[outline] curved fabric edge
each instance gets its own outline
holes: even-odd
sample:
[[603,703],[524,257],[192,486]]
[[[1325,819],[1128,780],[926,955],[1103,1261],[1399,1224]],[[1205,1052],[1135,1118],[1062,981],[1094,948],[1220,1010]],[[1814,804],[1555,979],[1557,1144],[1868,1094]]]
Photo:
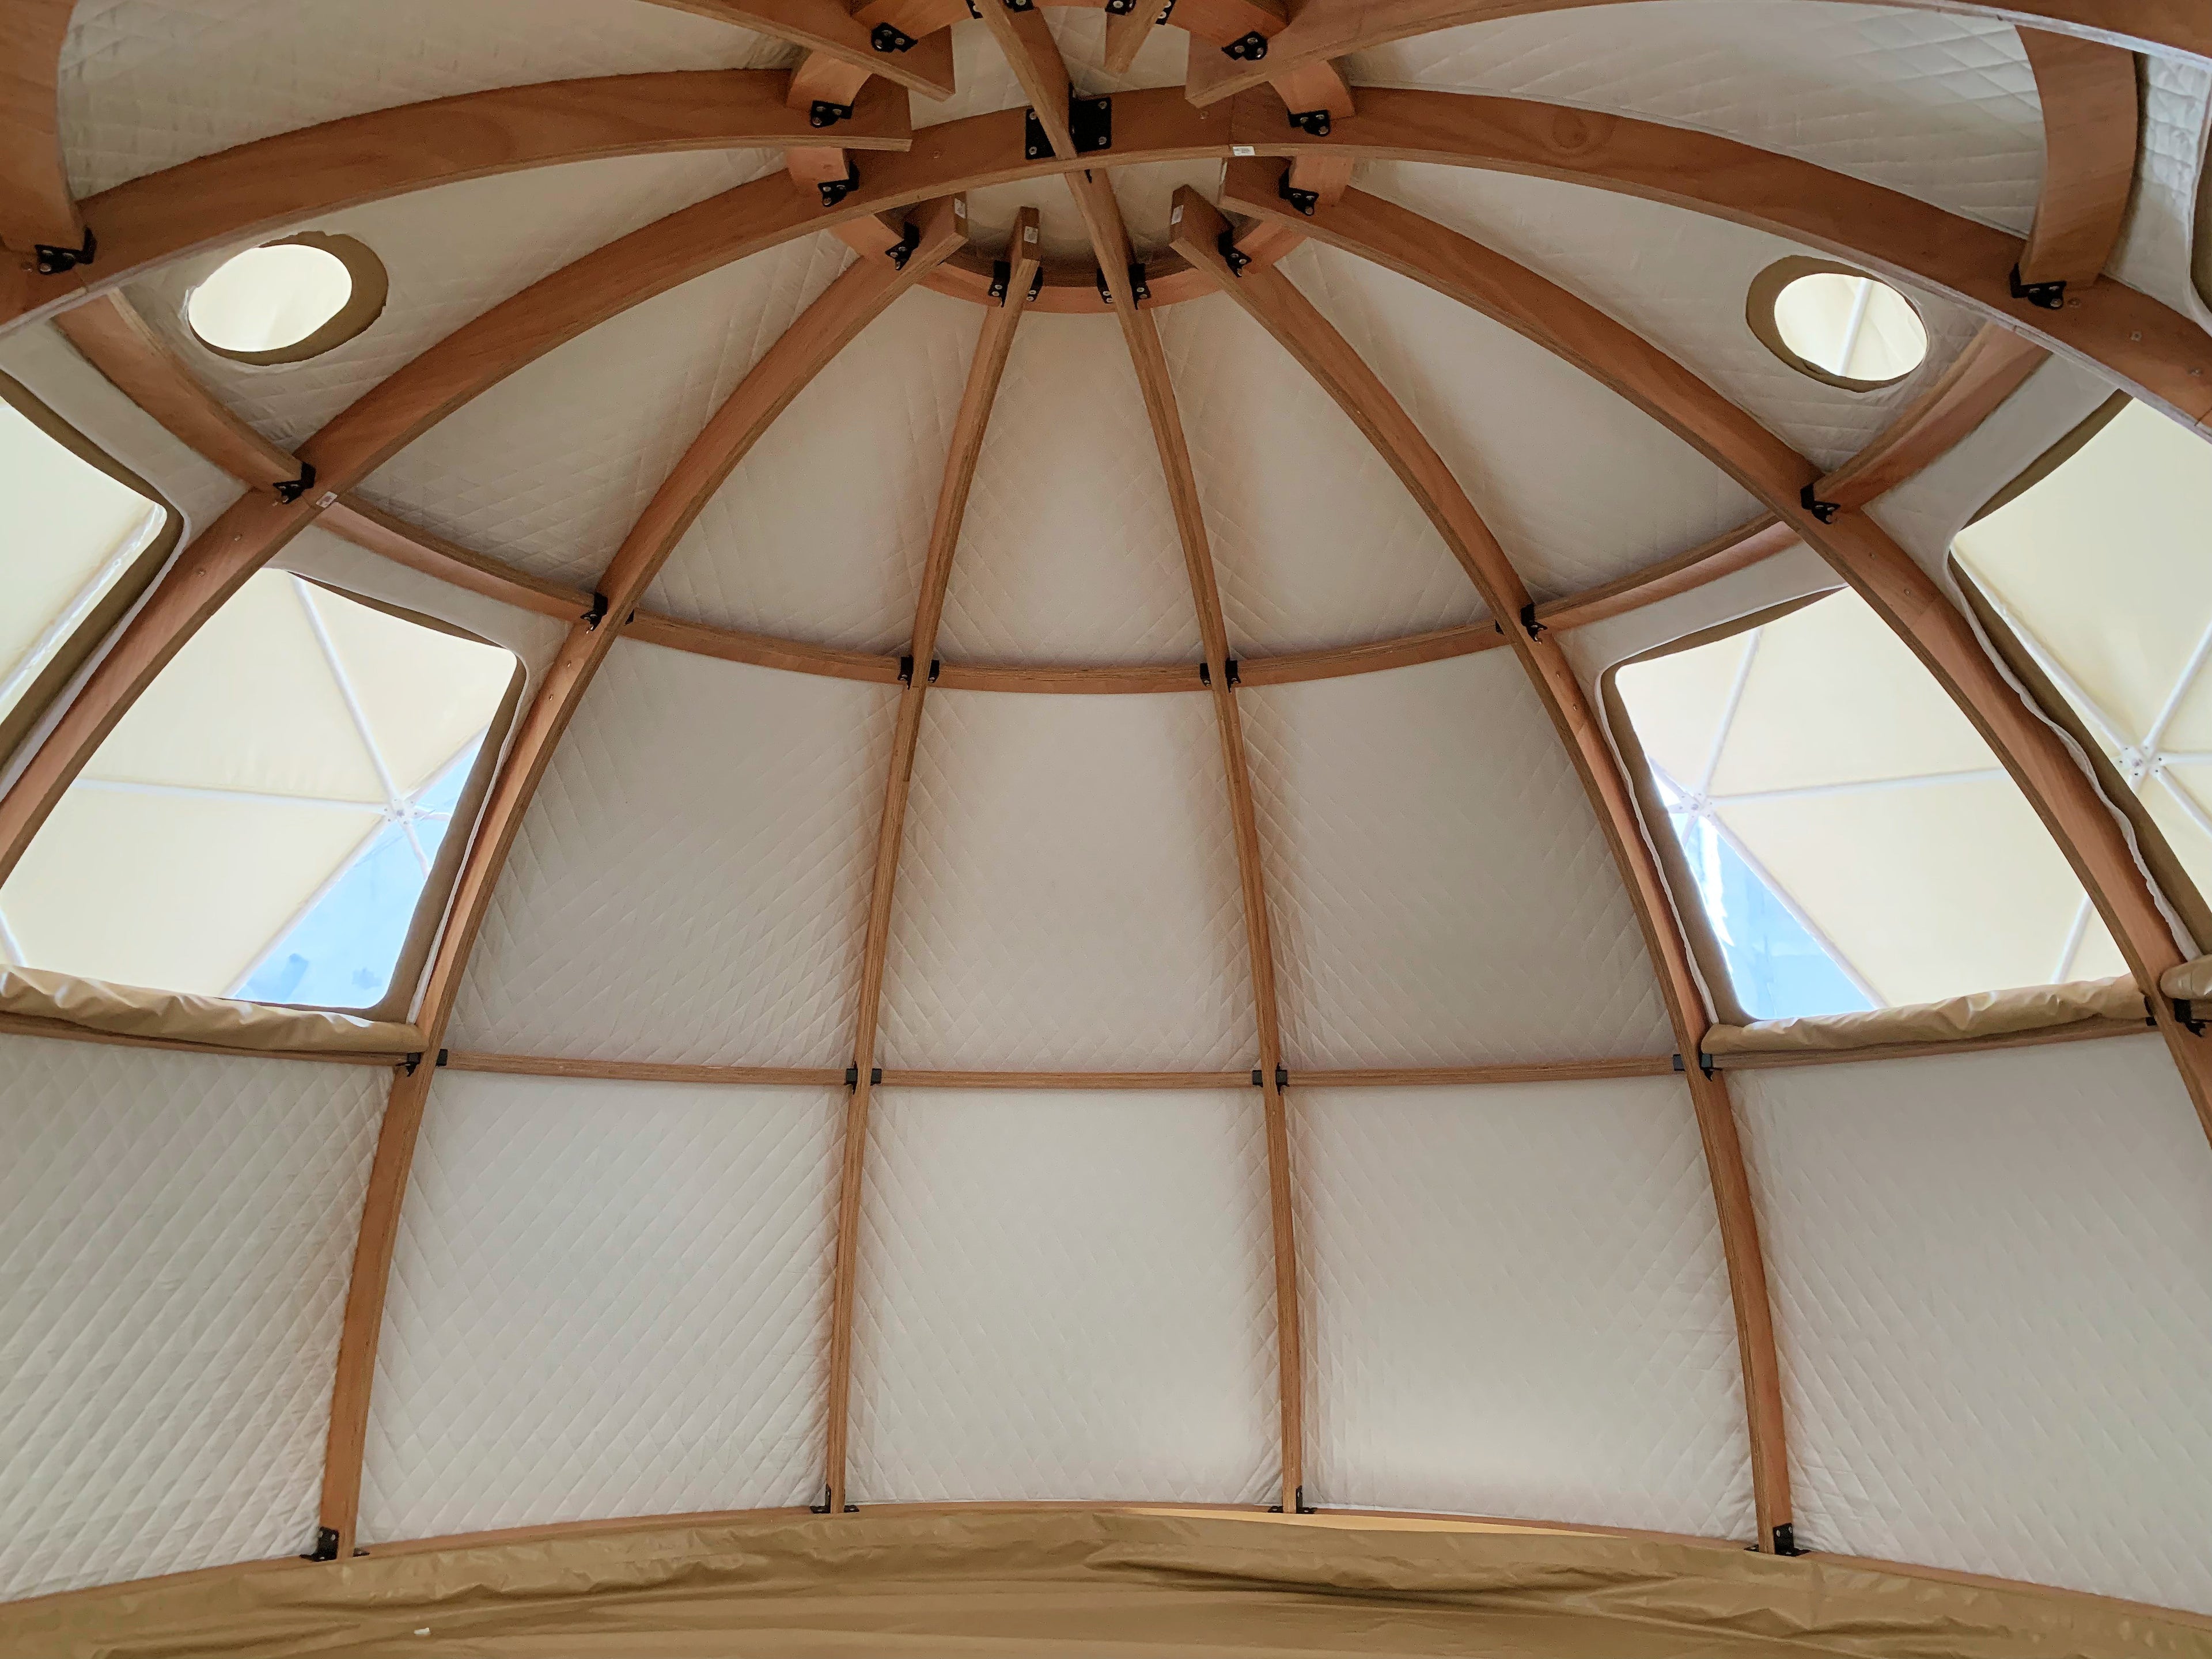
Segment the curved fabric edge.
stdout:
[[2142,1659],[2209,1650],[2212,1620],[2035,1587],[1955,1583],[1814,1558],[1780,1558],[1723,1547],[1540,1531],[1445,1529],[1372,1518],[1071,1510],[763,1517],[625,1528],[316,1564],[248,1566],[0,1607],[0,1650],[21,1659],[81,1659],[157,1652],[171,1659],[404,1653],[434,1659],[567,1651],[573,1638],[605,1656],[718,1656],[1079,1655],[1543,1655],[1565,1659],[1662,1659],[1803,1653],[1896,1659],[1940,1653],[1962,1659]]
[[1710,1027],[1701,1047],[1707,1054],[1821,1051],[1969,1040],[2103,1020],[2140,1021],[2147,1013],[2142,996],[2130,977],[2114,978],[1983,992],[1942,1001],[1849,1013]]
[[2212,957],[2199,957],[2178,964],[2166,971],[2160,977],[2160,987],[2161,994],[2172,1000],[2182,1001],[2212,1000]]
[[411,1024],[370,1020],[340,1013],[276,1006],[117,984],[15,966],[0,966],[0,1012],[122,1036],[270,1052],[407,1054],[422,1049],[423,1040],[420,1029]]

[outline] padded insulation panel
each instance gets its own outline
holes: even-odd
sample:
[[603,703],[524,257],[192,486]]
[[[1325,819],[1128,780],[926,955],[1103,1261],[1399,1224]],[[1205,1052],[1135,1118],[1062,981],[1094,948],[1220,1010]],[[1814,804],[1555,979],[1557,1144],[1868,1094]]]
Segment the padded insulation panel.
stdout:
[[310,1547],[316,1519],[333,1367],[368,1165],[391,1073],[377,1067],[210,1056],[0,1036],[0,1597],[26,1596],[300,1552]]
[[1688,1091],[1671,1078],[1474,1088],[1297,1089],[1291,1095],[1308,1373],[1310,1504],[1524,1517],[1746,1539],[1756,1534],[1738,1347],[1715,1209]]
[[1994,1574],[2212,1613],[2212,1154],[2161,1041],[2147,1036],[1935,1058],[1734,1073],[1759,1209],[1781,1346],[1798,1537],[1810,1547]]
[[854,1502],[1087,1499],[1265,1502],[1279,1478],[1271,1230],[1262,1108],[1257,1091],[1191,1092],[884,1091],[875,1095],[866,1158],[855,1321],[851,1492]]
[[1240,692],[1263,851],[1287,1064],[1291,1067],[1444,1066],[1669,1053],[1674,1043],[1639,927],[1582,783],[1515,657],[1499,650],[1416,667]]
[[936,690],[924,704],[889,942],[878,1062],[887,1066],[972,1069],[1221,1070],[1255,1064],[1258,1042],[1227,787],[1211,699],[1200,696],[1057,696]]
[[869,881],[897,689],[755,667],[618,641],[556,751],[499,880],[457,1003],[450,1042],[456,1048],[605,1059],[818,1066],[848,1063]]
[[362,1530],[370,1542],[592,1517],[795,1505],[810,1501],[821,1469],[841,1090],[714,1087],[446,1073],[433,1089],[401,1217],[367,1438]]

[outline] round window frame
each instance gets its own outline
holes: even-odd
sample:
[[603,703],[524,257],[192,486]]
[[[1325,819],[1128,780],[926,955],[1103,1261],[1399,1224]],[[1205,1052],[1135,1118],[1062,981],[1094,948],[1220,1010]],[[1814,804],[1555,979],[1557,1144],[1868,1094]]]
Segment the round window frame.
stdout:
[[187,334],[199,348],[226,360],[253,367],[270,367],[302,362],[325,354],[362,333],[380,318],[388,300],[389,277],[382,261],[368,245],[349,234],[309,231],[272,240],[227,256],[214,270],[218,271],[240,257],[264,247],[303,246],[316,248],[337,258],[346,270],[352,287],[347,302],[310,334],[285,346],[258,351],[242,351],[220,346],[204,338],[191,323],[191,305],[200,284],[195,284],[185,295],[179,313]]
[[1808,378],[1855,393],[1872,392],[1899,385],[1920,371],[1929,360],[1925,349],[1919,361],[1901,374],[1881,380],[1854,379],[1832,373],[1802,356],[1785,343],[1774,312],[1782,291],[1802,277],[1827,274],[1872,280],[1897,294],[1921,325],[1924,340],[1931,337],[1925,315],[1902,289],[1874,273],[1833,259],[1793,254],[1769,264],[1753,279],[1747,292],[1746,320],[1750,330],[1770,351],[1789,367]]

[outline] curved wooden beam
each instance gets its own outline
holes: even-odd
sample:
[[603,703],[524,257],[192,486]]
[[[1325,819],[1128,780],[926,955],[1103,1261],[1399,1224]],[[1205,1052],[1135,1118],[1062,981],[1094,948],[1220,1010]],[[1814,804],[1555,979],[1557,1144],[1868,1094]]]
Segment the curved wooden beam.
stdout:
[[877,51],[872,43],[872,27],[839,0],[651,0],[653,3],[737,25],[862,69],[934,100],[951,96],[956,88],[950,37],[943,33],[915,37],[906,50]]
[[[1270,40],[1267,58],[1255,64],[1193,52],[1189,73],[1189,94],[1194,103],[1208,105],[1317,61],[1338,58],[1395,40],[1479,21],[1613,3],[1614,0],[1306,0],[1292,22]],[[1887,0],[1904,7],[1960,14],[2069,34],[2136,52],[2212,61],[2212,12],[2194,0]]]
[[[476,826],[421,998],[417,1018],[428,1052],[437,1049],[495,883],[538,786],[578,705],[639,599],[705,501],[799,392],[854,337],[962,241],[951,201],[939,201],[917,215],[921,239],[902,269],[884,261],[856,263],[842,272],[752,367],[679,460],[617,551],[599,586],[607,603],[600,615],[577,622],[544,676],[498,774]],[[434,1068],[427,1065],[398,1078],[380,1134],[353,1266],[334,1381],[319,1522],[341,1559],[354,1549],[369,1400],[398,1223]]]
[[2023,284],[2062,283],[2081,289],[2098,280],[2117,244],[2130,194],[2137,157],[2139,115],[2135,55],[2125,49],[2069,35],[2023,27],[2018,32],[2033,72],[2043,113],[2045,174],[2034,222],[2018,267]]
[[0,27],[0,246],[19,255],[32,255],[39,244],[74,249],[82,246],[84,230],[70,190],[59,137],[57,94],[59,62],[75,0],[10,0],[4,25]]
[[[1175,245],[1301,362],[1359,428],[1407,487],[1459,560],[1497,619],[1521,618],[1531,604],[1522,580],[1450,471],[1387,388],[1329,323],[1279,270],[1232,275],[1214,247],[1226,222],[1188,186],[1174,198]],[[1683,934],[1655,856],[1641,832],[1630,791],[1582,688],[1553,635],[1541,626],[1505,621],[1507,635],[1583,780],[1639,921],[1681,1054],[1696,1057],[1710,1021]],[[1692,1062],[1684,1072],[1708,1164],[1736,1321],[1760,1549],[1788,1548],[1791,1520],[1781,1385],[1759,1230],[1735,1120],[1724,1082]]]

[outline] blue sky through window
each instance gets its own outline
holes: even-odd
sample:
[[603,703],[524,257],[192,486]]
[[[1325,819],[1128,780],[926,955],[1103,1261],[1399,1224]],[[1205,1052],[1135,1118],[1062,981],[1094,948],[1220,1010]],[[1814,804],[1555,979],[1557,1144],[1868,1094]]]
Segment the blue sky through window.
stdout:
[[1669,812],[1669,819],[1680,842],[1723,956],[1731,981],[1746,1013],[1754,1019],[1775,1019],[1868,1010],[1875,1006],[1710,821],[1686,812]]

